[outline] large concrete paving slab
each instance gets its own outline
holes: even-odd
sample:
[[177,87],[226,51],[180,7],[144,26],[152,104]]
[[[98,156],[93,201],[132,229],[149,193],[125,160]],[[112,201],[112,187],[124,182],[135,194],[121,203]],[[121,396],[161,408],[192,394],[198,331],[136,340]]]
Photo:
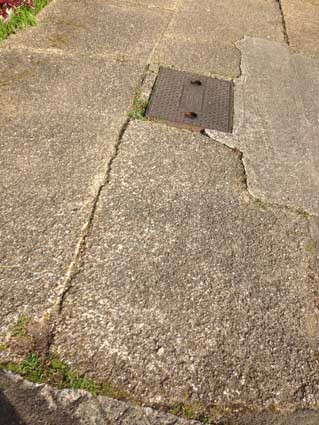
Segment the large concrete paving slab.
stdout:
[[283,41],[283,30],[280,9],[276,0],[243,0],[239,2],[235,0],[203,0],[196,2],[189,0],[184,0],[179,3],[179,7],[162,39],[152,57],[152,61],[162,65],[173,66],[179,69],[207,74],[218,74],[230,77],[238,76],[240,72],[240,53],[236,47],[235,42],[247,35],[279,41]]
[[64,300],[61,320],[57,327],[52,349],[75,368],[97,379],[109,381],[144,403],[159,405],[184,402],[202,405],[215,417],[231,415],[241,409],[313,407],[317,406],[319,377],[318,372],[318,312],[314,306],[318,282],[315,244],[310,236],[308,218],[283,208],[267,207],[253,201],[247,192],[242,164],[237,153],[206,137],[172,129],[160,124],[135,122],[130,125],[122,140],[118,155],[113,163],[109,185],[103,189],[97,208],[92,231],[86,240],[86,248],[80,272],[75,276]]
[[281,4],[284,16],[289,42],[291,47],[302,54],[319,57],[319,0],[281,0]]
[[40,25],[28,28],[9,38],[3,45],[9,47],[21,47],[41,49],[52,49],[69,53],[74,53],[87,56],[94,55],[111,55],[115,57],[146,60],[168,23],[171,15],[170,11],[150,9],[129,3],[107,1],[103,0],[97,0],[92,8],[92,2],[88,0],[82,1],[80,7],[78,1],[74,0],[68,1],[67,8],[63,0],[55,0],[42,11],[40,17]]
[[255,196],[263,200],[303,210],[311,214],[319,215],[319,61],[291,52],[286,45],[255,38],[246,38],[237,44],[242,54],[242,75],[235,83],[235,108],[233,137],[212,131],[207,131],[210,136],[230,146],[239,148],[243,152],[249,190]]
[[105,176],[108,162],[114,153],[120,129],[124,122],[143,68],[135,64],[127,64],[97,60],[89,60],[51,55],[1,50],[0,55],[0,150],[0,297],[1,301],[0,316],[0,327],[2,336],[15,321],[19,313],[41,315],[55,297],[74,253],[76,245],[89,218],[96,193]]

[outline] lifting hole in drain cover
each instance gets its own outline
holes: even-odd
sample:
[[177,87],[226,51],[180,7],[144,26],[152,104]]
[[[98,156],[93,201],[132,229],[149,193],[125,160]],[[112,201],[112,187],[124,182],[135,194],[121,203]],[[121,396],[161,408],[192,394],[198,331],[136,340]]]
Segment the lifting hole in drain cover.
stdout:
[[204,129],[213,129],[224,132],[230,133],[232,129],[233,87],[232,81],[224,80],[197,75],[166,68],[160,68],[159,74],[153,89],[148,107],[146,112],[146,116],[151,119],[163,121],[171,125],[181,128],[187,128],[196,131],[201,131]]
[[186,112],[184,115],[185,117],[190,119],[193,120],[197,118],[199,116],[194,112]]

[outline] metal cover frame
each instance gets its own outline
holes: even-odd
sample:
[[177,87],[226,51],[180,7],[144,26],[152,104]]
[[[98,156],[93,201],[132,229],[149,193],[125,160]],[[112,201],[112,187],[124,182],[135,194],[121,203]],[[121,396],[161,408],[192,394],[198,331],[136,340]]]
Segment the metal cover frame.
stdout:
[[169,124],[182,128],[188,128],[192,130],[199,131],[206,129],[213,129],[225,132],[232,132],[233,98],[233,82],[231,81],[208,77],[161,67],[153,89],[149,104],[145,116],[151,119],[163,121]]

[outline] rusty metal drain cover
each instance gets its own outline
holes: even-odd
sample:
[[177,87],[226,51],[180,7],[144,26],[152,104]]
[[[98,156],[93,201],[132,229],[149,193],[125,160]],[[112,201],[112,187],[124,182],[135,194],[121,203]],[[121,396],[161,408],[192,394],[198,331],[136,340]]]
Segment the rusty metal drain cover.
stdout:
[[231,81],[223,80],[196,75],[165,68],[160,68],[159,74],[152,93],[149,105],[146,112],[146,116],[152,119],[161,120],[178,127],[187,128],[198,131],[205,129],[213,129],[225,132],[232,132],[232,109],[233,85]]

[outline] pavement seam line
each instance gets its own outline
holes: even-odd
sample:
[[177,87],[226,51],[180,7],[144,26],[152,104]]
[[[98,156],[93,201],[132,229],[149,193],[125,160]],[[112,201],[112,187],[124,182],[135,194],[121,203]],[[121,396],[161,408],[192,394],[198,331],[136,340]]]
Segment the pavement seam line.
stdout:
[[143,3],[137,0],[138,1],[130,0],[124,0],[122,4],[118,4],[109,3],[111,4],[120,7],[127,5],[135,7],[140,7],[145,9],[146,6],[147,10],[153,11],[152,10],[162,11],[166,11],[170,12],[175,11],[176,7],[176,6],[171,8],[169,7],[163,7],[155,5],[147,6]]
[[178,0],[173,11],[171,18],[168,23],[167,25],[160,35],[151,52],[148,58],[148,59],[147,63],[150,64],[152,60],[152,58],[154,54],[164,37],[167,32],[172,24],[173,21],[179,9],[179,7],[183,0]]
[[116,63],[125,63],[130,62],[135,63],[146,62],[142,59],[136,58],[132,56],[129,56],[121,54],[111,53],[94,54],[88,56],[84,54],[68,52],[59,49],[49,48],[36,48],[20,45],[15,46],[1,46],[0,51],[6,52],[11,51],[24,51],[27,53],[43,55],[52,56],[59,56],[67,59],[70,58],[83,58],[93,60],[105,60]]

